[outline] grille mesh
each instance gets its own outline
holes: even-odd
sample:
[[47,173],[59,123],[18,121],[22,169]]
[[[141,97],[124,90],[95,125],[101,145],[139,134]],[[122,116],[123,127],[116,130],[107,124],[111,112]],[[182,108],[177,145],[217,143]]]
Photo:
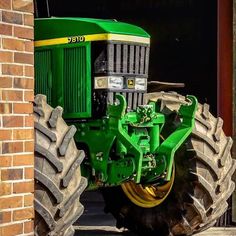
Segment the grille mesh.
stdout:
[[141,75],[147,77],[148,73],[149,59],[149,52],[150,48],[148,46],[138,45],[116,44],[108,44],[108,67],[107,69],[109,73],[114,74]]
[[50,105],[51,104],[52,96],[51,87],[52,89],[51,80],[51,50],[45,50],[43,51],[36,51],[35,54],[35,90],[36,94],[45,94],[47,97],[47,101]]
[[68,113],[86,112],[86,86],[86,59],[85,61],[86,55],[86,47],[77,47],[75,48],[65,48],[64,51],[64,102],[65,112]]

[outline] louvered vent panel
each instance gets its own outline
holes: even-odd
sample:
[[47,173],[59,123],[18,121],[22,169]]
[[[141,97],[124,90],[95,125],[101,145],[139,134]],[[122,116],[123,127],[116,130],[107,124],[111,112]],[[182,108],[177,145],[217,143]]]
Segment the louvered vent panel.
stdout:
[[111,73],[116,74],[135,75],[139,76],[139,75],[147,77],[148,75],[149,54],[149,50],[150,50],[148,46],[138,45],[116,44],[109,44],[108,47],[108,59],[109,57],[108,66],[108,72]]
[[51,50],[45,50],[41,51],[36,51],[35,54],[35,93],[38,94],[43,94],[47,96],[47,101],[50,105],[52,100],[52,95],[51,86],[52,88],[51,81]]
[[65,48],[64,51],[64,105],[65,113],[81,113],[86,112],[86,98],[87,100],[86,88],[87,84],[86,83],[86,47],[77,47],[75,48]]

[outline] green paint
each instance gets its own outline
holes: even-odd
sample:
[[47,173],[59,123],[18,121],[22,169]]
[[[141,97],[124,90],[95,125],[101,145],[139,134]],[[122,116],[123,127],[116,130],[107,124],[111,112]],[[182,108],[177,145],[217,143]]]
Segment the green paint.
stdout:
[[134,25],[113,20],[90,19],[88,18],[68,18],[64,17],[60,18],[56,17],[54,18],[45,18],[35,19],[35,40],[41,40],[48,39],[65,37],[83,35],[97,34],[106,33],[111,33],[118,34],[131,35],[150,38],[149,34],[139,27]]
[[197,107],[197,103],[198,105],[197,99],[193,96],[187,96],[187,98],[191,101],[191,105],[182,105],[179,110],[178,113],[183,120],[182,121],[180,125],[160,146],[157,151],[159,156],[164,156],[167,162],[167,174],[165,180],[169,181],[171,177],[173,163],[174,159],[174,155],[177,150],[184,142],[191,133],[193,129],[194,125],[194,120],[195,114]]
[[79,143],[85,143],[89,154],[89,161],[84,162],[82,166],[86,171],[88,178],[93,184],[95,180],[97,186],[109,186],[121,184],[124,181],[131,179],[137,183],[144,182],[151,182],[162,176],[160,181],[169,180],[172,168],[174,155],[176,151],[185,141],[193,129],[194,121],[194,115],[196,110],[197,102],[195,97],[188,96],[192,103],[191,105],[182,105],[179,111],[182,121],[177,129],[164,140],[161,144],[159,139],[161,130],[165,122],[165,118],[163,114],[156,112],[160,109],[155,102],[145,106],[141,106],[136,112],[125,112],[126,108],[126,101],[122,95],[116,95],[120,105],[110,105],[108,111],[108,115],[105,119],[89,121],[81,124],[77,124],[78,131],[76,135],[76,141]]
[[[87,156],[82,165],[82,174],[89,179],[89,189],[105,186],[113,186],[118,185],[127,180],[132,180],[138,183],[156,183],[170,180],[175,153],[178,149],[186,140],[192,131],[194,124],[194,118],[197,105],[197,101],[195,97],[189,96],[188,99],[192,102],[191,105],[182,105],[177,112],[182,119],[180,125],[170,134],[166,137],[164,141],[160,140],[160,134],[162,134],[164,125],[170,122],[168,117],[161,113],[158,103],[152,102],[146,105],[138,106],[136,110],[127,113],[127,103],[125,97],[117,94],[118,105],[108,105],[106,115],[98,119],[92,116],[92,75],[91,42],[81,42],[78,44],[64,44],[35,48],[36,86],[36,93],[42,93],[47,95],[49,104],[55,107],[59,105],[64,108],[64,116],[67,120],[68,124],[74,124],[77,128],[75,139],[78,145],[87,152]],[[38,40],[80,35],[106,33],[122,34],[145,37],[150,37],[147,33],[139,27],[124,23],[115,21],[79,18],[51,18],[49,19],[41,19],[35,21],[35,39]]]
[[91,61],[91,42],[82,42],[84,43],[70,45],[68,44],[36,48],[35,51],[35,62],[36,72],[35,76],[36,84],[35,92],[44,94],[49,98],[48,103],[54,107],[59,105],[65,109],[63,114],[64,118],[84,118],[91,117],[91,94],[92,90],[91,85],[91,63],[87,63]]

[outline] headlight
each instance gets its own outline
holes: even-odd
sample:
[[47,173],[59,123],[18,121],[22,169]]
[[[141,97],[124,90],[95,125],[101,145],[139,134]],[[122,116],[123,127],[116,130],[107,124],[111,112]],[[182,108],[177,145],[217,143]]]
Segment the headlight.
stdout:
[[107,89],[108,87],[108,82],[107,77],[95,77],[95,81],[94,86],[95,89]]
[[147,79],[145,78],[136,78],[135,81],[135,90],[146,90],[147,88]]
[[134,78],[128,78],[125,80],[126,84],[125,86],[124,83],[124,78],[121,76],[103,76],[99,77],[95,77],[94,86],[95,89],[102,89],[121,90],[126,89],[130,90],[145,91],[147,90],[147,79],[145,78],[138,78],[132,77]]
[[111,76],[104,76],[102,77],[95,77],[94,88],[97,89],[112,89],[119,90],[123,89],[123,77]]
[[108,88],[111,89],[123,89],[123,77],[109,77]]

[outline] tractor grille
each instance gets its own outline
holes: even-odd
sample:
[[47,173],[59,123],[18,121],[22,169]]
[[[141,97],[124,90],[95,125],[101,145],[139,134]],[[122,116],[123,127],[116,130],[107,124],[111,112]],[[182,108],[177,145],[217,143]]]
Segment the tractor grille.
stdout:
[[116,94],[120,94],[124,96],[126,98],[127,104],[127,111],[131,111],[136,110],[137,106],[145,104],[144,103],[144,93],[137,93],[125,92],[121,93],[117,92],[108,92],[107,101],[110,104],[114,104],[116,99],[115,98]]
[[139,75],[143,75],[147,76],[148,74],[149,52],[149,48],[148,46],[138,45],[116,44],[108,44],[108,69],[107,67],[108,73],[115,74],[120,74]]
[[146,45],[134,45],[109,43],[105,49],[100,54],[95,61],[95,74],[123,75],[126,76],[136,76],[147,77],[148,75],[149,56],[149,52],[150,48]]
[[[107,74],[114,75],[123,75],[129,77],[134,77],[139,76],[147,78],[148,76],[149,56],[149,52],[150,48],[146,45],[134,45],[109,43],[107,47]],[[107,102],[110,104],[114,104],[115,100],[115,94],[119,94],[123,95],[126,99],[127,103],[127,110],[129,111],[136,110],[137,106],[143,105],[144,101],[144,94],[139,92],[133,92],[135,91],[130,92],[126,91],[127,92],[108,92]]]
[[47,101],[51,106],[52,94],[52,81],[51,74],[52,76],[51,65],[51,50],[44,50],[42,51],[36,51],[35,54],[35,90],[36,94],[45,94],[47,97]]
[[81,113],[86,112],[86,100],[87,96],[86,91],[87,83],[86,77],[87,73],[86,68],[86,48],[81,46],[82,47],[68,48],[64,48],[64,103],[65,113]]

